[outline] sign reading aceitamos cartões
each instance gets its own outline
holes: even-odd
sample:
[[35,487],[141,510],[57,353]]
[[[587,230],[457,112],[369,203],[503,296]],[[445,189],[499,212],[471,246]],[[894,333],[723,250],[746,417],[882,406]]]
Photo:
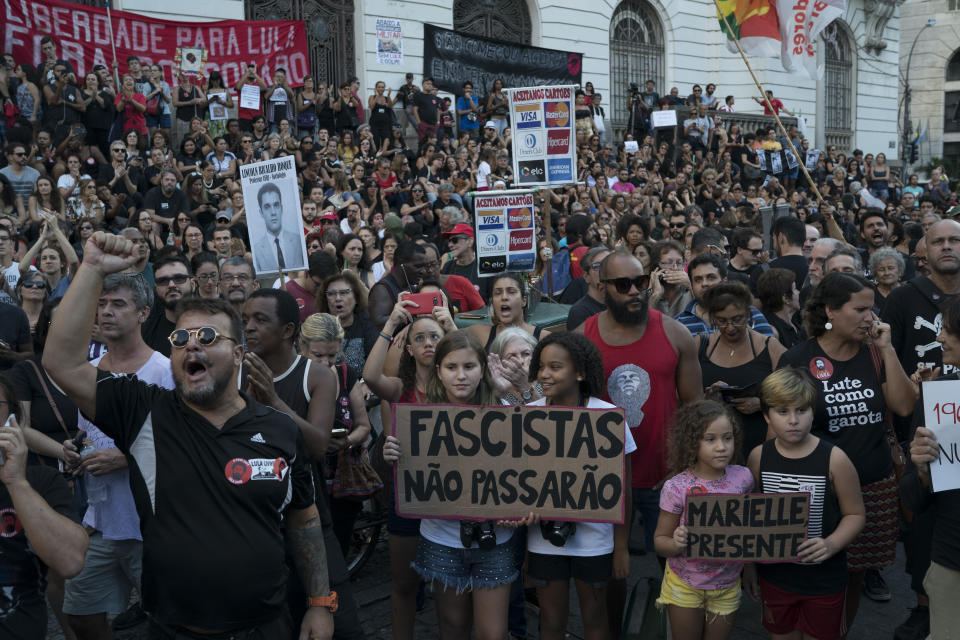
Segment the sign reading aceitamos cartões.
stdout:
[[536,230],[533,212],[534,202],[533,193],[513,193],[496,195],[496,192],[483,192],[490,195],[476,195],[474,202],[475,207],[477,264],[480,277],[490,277],[505,271],[528,272],[534,269],[536,252]]
[[624,414],[622,409],[586,409],[566,407],[483,406],[412,404],[394,404],[394,434],[399,441],[401,456],[395,468],[396,511],[403,516],[461,519],[514,519],[534,511],[546,520],[573,520],[619,524],[624,521],[623,493],[631,488],[624,483]]
[[576,182],[577,170],[575,124],[575,86],[557,86],[553,87],[529,87],[509,90],[510,113],[512,126],[513,167],[516,185],[520,187],[533,186],[564,185]]

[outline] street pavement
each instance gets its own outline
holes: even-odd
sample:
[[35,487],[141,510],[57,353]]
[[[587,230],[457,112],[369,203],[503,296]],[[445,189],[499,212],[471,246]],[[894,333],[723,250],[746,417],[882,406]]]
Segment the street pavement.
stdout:
[[[909,585],[909,578],[903,570],[903,546],[898,546],[896,565],[885,570],[884,576],[894,598],[888,603],[875,603],[863,596],[859,613],[851,633],[847,636],[849,640],[892,640],[894,628],[905,620],[914,601]],[[386,539],[382,538],[374,555],[355,578],[354,585],[363,625],[369,640],[391,640],[389,601],[389,563]],[[736,619],[733,640],[769,638],[760,623],[760,606],[745,595]],[[439,637],[437,632],[435,603],[428,593],[423,610],[417,616],[415,639],[434,640]],[[637,580],[643,580],[645,586],[647,576],[659,576],[659,568],[652,554],[633,555],[631,562],[631,575],[628,586],[632,587]],[[567,639],[575,640],[585,637],[577,611],[575,594],[571,593],[571,614],[568,626]],[[646,595],[646,586],[640,587],[631,628],[634,632],[639,626]],[[147,640],[145,624],[134,629],[116,634],[117,640]],[[538,639],[536,609],[527,606],[528,639]],[[51,615],[48,639],[63,640],[64,636]]]

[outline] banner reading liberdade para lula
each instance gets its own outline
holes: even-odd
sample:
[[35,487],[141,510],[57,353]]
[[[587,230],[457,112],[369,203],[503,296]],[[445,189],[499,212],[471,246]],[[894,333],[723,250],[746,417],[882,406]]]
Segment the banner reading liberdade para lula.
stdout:
[[474,200],[476,229],[475,244],[479,277],[491,277],[504,271],[527,272],[533,271],[535,264],[536,224],[533,212],[534,201],[533,192],[522,193],[513,191],[505,193],[486,192],[482,195],[476,195]]
[[575,87],[571,86],[553,87],[528,87],[508,90],[511,122],[513,129],[512,139],[514,176],[518,186],[567,185],[576,181],[577,169],[575,125]]
[[205,74],[214,69],[220,71],[227,86],[233,86],[244,72],[247,63],[256,63],[261,76],[269,83],[275,68],[286,68],[289,84],[297,86],[310,71],[304,21],[252,21],[178,22],[158,19],[128,12],[112,10],[110,23],[105,9],[51,0],[4,0],[4,10],[0,20],[5,51],[12,53],[15,59],[36,64],[44,59],[40,47],[41,38],[48,35],[55,39],[58,57],[71,63],[80,81],[97,63],[110,67],[113,59],[111,47],[111,25],[120,73],[125,73],[127,56],[136,55],[142,62],[161,64],[166,82],[171,82],[177,47],[200,47],[207,51]]
[[401,456],[395,468],[396,512],[406,516],[461,519],[513,519],[534,512],[546,520],[565,520],[616,523],[624,522],[624,477],[624,410],[534,406],[486,406],[411,404],[394,404],[394,434],[400,442]]

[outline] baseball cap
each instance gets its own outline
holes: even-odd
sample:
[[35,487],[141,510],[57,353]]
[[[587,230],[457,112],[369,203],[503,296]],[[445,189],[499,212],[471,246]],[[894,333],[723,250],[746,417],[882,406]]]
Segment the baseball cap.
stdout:
[[230,214],[224,210],[220,210],[216,215],[216,220],[225,220],[230,221],[232,218]]
[[472,238],[475,237],[474,231],[471,225],[464,223],[458,223],[449,231],[442,234],[443,237],[448,238],[455,235],[465,235]]
[[487,121],[485,125],[485,128],[492,129],[496,129],[497,125],[491,120],[492,121]]
[[339,223],[340,219],[338,215],[331,211],[327,211],[321,216],[321,220],[328,220]]

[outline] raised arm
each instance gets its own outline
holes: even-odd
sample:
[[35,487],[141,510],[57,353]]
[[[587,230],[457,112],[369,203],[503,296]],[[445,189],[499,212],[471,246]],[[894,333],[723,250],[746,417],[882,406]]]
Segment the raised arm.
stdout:
[[385,336],[394,336],[398,328],[412,321],[412,317],[404,306],[415,304],[408,301],[401,301],[396,303],[367,358],[363,373],[363,378],[369,388],[382,399],[392,403],[398,402],[403,390],[401,380],[396,377],[384,375],[384,365],[390,345],[393,340],[388,340]]
[[123,237],[97,232],[85,243],[84,260],[62,301],[69,313],[56,313],[48,335],[43,365],[52,379],[85,415],[95,417],[96,399],[96,368],[88,366],[87,353],[104,276],[130,268],[138,260],[133,244]]

